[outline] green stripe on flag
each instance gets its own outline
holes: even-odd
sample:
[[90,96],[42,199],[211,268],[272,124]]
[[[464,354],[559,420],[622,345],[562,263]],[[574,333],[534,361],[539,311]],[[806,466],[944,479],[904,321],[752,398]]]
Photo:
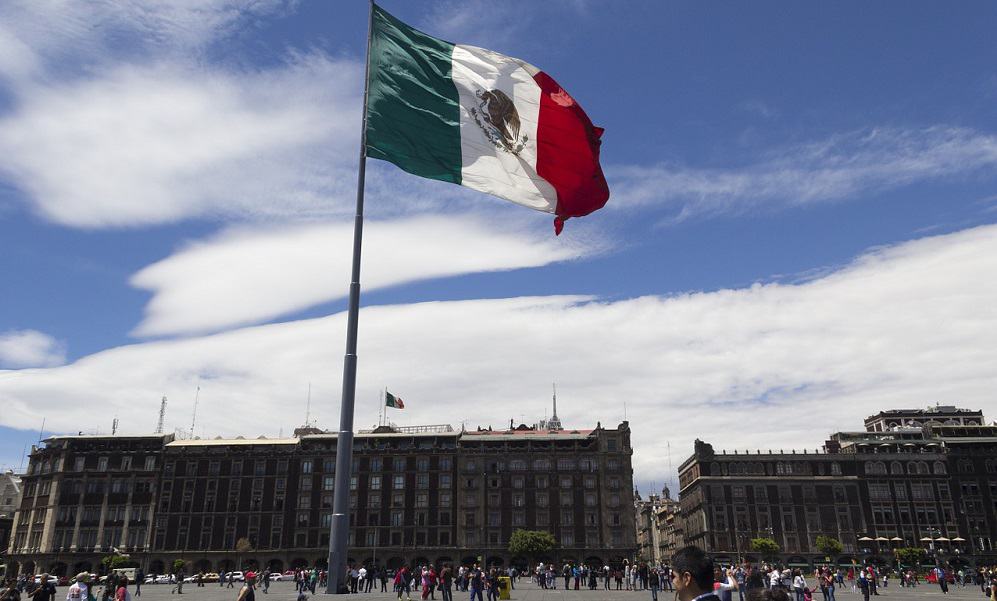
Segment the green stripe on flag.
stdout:
[[369,157],[386,160],[414,175],[461,184],[460,106],[458,93],[451,77],[453,44],[427,35],[406,25],[375,5],[373,9],[373,18],[369,73],[367,117],[367,152]]

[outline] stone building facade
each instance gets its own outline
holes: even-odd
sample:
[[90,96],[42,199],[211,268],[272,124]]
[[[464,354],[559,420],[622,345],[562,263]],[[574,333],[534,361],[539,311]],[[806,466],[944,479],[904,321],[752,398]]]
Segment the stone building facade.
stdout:
[[[51,437],[32,451],[12,532],[9,561],[25,572],[46,570],[59,575],[98,568],[101,558],[117,549],[130,555],[150,573],[163,573],[178,557],[189,562],[191,569],[209,571],[268,565],[276,569],[325,564],[329,540],[337,435],[310,429],[299,430],[292,439],[177,440],[173,435]],[[355,435],[350,488],[350,561],[396,566],[406,563],[485,561],[497,565],[524,564],[527,558],[510,556],[506,548],[514,529],[550,530],[558,544],[546,561],[621,562],[635,553],[630,432],[627,421],[612,429],[568,430],[521,426],[504,430],[453,431],[449,426],[382,427]]]
[[[679,467],[681,517],[686,542],[702,546],[721,560],[760,559],[750,551],[750,538],[772,538],[780,545],[782,561],[802,566],[825,561],[849,563],[853,560],[892,564],[896,547],[923,546],[929,550],[929,561],[963,566],[990,565],[997,559],[992,548],[997,526],[997,426],[985,426],[982,413],[946,407],[923,410],[888,411],[866,419],[866,431],[835,433],[818,451],[793,450],[742,452],[715,451],[710,444],[697,440],[693,455]],[[843,553],[829,558],[815,546],[817,536],[833,537],[843,544]]]

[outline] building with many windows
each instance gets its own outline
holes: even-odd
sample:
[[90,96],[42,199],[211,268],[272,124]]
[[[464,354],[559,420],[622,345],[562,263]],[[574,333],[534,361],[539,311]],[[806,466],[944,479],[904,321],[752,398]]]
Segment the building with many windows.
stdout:
[[[997,426],[986,426],[981,412],[939,406],[923,410],[887,411],[866,419],[866,431],[834,433],[819,450],[717,451],[708,443],[696,441],[694,454],[679,467],[681,517],[686,542],[703,547],[724,561],[744,557],[759,559],[750,549],[750,538],[773,538],[781,548],[781,558],[790,564],[807,565],[828,560],[851,564],[852,560],[891,564],[895,548],[921,545],[929,550],[929,562],[942,561],[956,565],[992,565],[997,559],[993,545],[997,527]],[[818,535],[834,538],[843,544],[844,552],[830,559],[815,546]]]
[[[286,439],[178,439],[172,435],[140,436],[55,436],[33,449],[12,531],[9,560],[25,572],[46,570],[59,575],[98,568],[101,558],[118,548],[140,562],[148,573],[164,573],[176,558],[187,560],[192,570],[215,571],[268,565],[274,569],[326,564],[335,480],[336,434],[305,427]],[[480,556],[491,565],[525,564],[527,558],[511,556],[507,550],[512,531],[521,528],[551,531],[558,544],[545,561],[619,562],[634,555],[634,537],[630,432],[626,421],[614,429],[566,430],[523,425],[505,430],[454,431],[450,426],[382,427],[356,434],[350,485],[350,561],[396,566],[406,563],[469,562]]]

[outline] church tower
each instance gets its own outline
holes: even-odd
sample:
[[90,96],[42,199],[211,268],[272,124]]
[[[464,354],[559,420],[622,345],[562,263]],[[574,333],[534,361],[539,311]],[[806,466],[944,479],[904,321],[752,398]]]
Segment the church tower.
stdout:
[[547,422],[547,429],[551,431],[562,430],[562,425],[557,415],[556,408],[556,382],[553,386],[553,410],[551,418]]

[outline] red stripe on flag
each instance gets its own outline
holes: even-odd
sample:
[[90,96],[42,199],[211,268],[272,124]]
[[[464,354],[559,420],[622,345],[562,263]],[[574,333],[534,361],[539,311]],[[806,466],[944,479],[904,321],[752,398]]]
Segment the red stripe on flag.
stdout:
[[595,126],[575,100],[552,78],[544,72],[539,72],[533,77],[541,89],[541,95],[537,137],[537,173],[555,188],[558,198],[556,210],[555,232],[559,234],[566,218],[584,216],[604,206],[609,197],[609,189],[599,162],[600,138],[604,129]]

